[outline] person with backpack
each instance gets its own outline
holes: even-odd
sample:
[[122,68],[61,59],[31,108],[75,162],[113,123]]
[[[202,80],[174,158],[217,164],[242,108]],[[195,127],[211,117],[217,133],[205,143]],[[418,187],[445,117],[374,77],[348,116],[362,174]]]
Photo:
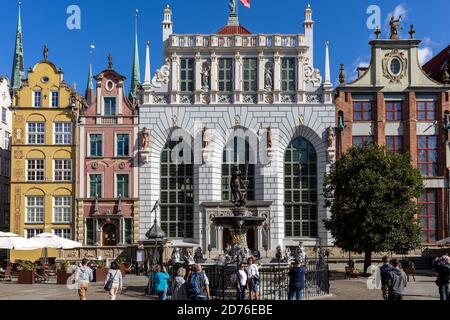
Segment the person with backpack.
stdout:
[[168,273],[166,271],[164,267],[162,269],[160,265],[156,265],[154,269],[153,282],[153,284],[154,290],[158,296],[159,300],[163,300],[161,301],[167,300],[168,282],[168,281],[170,277]]
[[93,281],[93,272],[91,268],[87,266],[88,262],[88,260],[87,259],[83,259],[81,265],[76,268],[74,281],[79,284],[78,285],[78,291],[79,299],[82,300],[87,300],[87,292],[89,285],[89,283]]
[[193,269],[194,273],[190,276],[189,280],[188,291],[188,295],[191,300],[210,300],[209,279],[203,271],[201,265],[195,264]]
[[123,285],[123,281],[122,274],[117,263],[118,262],[112,262],[109,270],[105,280],[104,289],[109,292],[110,301],[111,300],[116,300],[118,291],[122,291]]
[[245,300],[245,292],[247,285],[247,281],[248,279],[244,264],[240,262],[239,268],[236,274],[237,297],[237,300]]
[[388,273],[393,270],[393,269],[392,265],[388,262],[389,260],[388,256],[383,256],[382,261],[382,266],[380,267],[381,287],[383,299],[387,301],[389,297],[388,290],[387,281]]
[[303,290],[305,286],[305,276],[307,272],[298,259],[295,259],[293,267],[289,271],[289,279],[290,277],[289,286],[289,300],[293,300],[302,301],[302,296]]
[[439,288],[439,290],[440,300],[445,301],[450,300],[449,292],[450,272],[450,257],[448,256],[443,256],[437,263],[435,268],[437,273],[438,273],[436,283]]
[[403,300],[404,291],[407,285],[407,276],[405,272],[400,268],[400,263],[396,258],[390,262],[394,270],[389,271],[387,277],[388,296],[388,300],[392,301],[396,301]]
[[259,272],[258,268],[256,264],[254,264],[254,259],[255,258],[251,257],[247,260],[248,264],[246,270],[248,279],[247,284],[248,282],[249,298],[251,301],[254,296],[254,300],[258,300],[258,294],[260,281]]

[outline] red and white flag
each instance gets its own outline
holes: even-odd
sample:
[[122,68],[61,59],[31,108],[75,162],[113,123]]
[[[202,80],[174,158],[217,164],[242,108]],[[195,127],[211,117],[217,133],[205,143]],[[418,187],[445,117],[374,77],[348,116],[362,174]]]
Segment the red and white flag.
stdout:
[[243,5],[247,8],[250,8],[251,7],[250,2],[250,0],[240,0]]

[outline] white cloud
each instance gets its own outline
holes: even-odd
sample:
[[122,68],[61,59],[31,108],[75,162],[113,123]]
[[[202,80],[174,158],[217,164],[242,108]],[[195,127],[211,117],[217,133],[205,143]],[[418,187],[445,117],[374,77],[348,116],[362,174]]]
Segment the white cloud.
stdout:
[[[390,12],[389,12],[385,20],[383,31],[385,31],[388,35],[390,32],[390,28],[389,26],[392,15],[393,16],[398,19],[401,15],[401,23],[405,22],[408,18],[408,10],[405,4],[403,3],[402,3],[398,5]],[[403,25],[400,26],[403,27]]]
[[364,67],[369,67],[370,63],[370,57],[366,56],[360,56],[355,60],[353,61],[350,72],[351,72],[349,79],[351,81],[352,81],[358,78],[357,68]]
[[419,62],[421,66],[422,66],[431,59],[433,55],[433,51],[431,47],[428,46],[424,46],[426,47],[419,48],[418,52],[419,58]]

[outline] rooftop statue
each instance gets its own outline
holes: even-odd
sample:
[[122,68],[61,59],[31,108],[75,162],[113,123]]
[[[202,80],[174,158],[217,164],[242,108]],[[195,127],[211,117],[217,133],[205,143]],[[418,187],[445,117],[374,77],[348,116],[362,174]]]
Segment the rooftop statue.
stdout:
[[392,16],[390,22],[390,30],[391,34],[390,39],[394,39],[395,40],[399,39],[399,35],[398,31],[400,26],[401,18],[403,17],[399,16],[398,20],[397,18],[396,20],[394,16]]

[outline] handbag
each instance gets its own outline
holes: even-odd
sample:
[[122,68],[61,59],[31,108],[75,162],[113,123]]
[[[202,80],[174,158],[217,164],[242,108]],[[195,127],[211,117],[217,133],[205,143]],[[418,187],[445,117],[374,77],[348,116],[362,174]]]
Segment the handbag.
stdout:
[[113,282],[116,276],[118,271],[117,270],[115,274],[112,278],[111,276],[112,275],[110,275],[108,280],[105,285],[104,288],[105,291],[110,291],[112,288]]

